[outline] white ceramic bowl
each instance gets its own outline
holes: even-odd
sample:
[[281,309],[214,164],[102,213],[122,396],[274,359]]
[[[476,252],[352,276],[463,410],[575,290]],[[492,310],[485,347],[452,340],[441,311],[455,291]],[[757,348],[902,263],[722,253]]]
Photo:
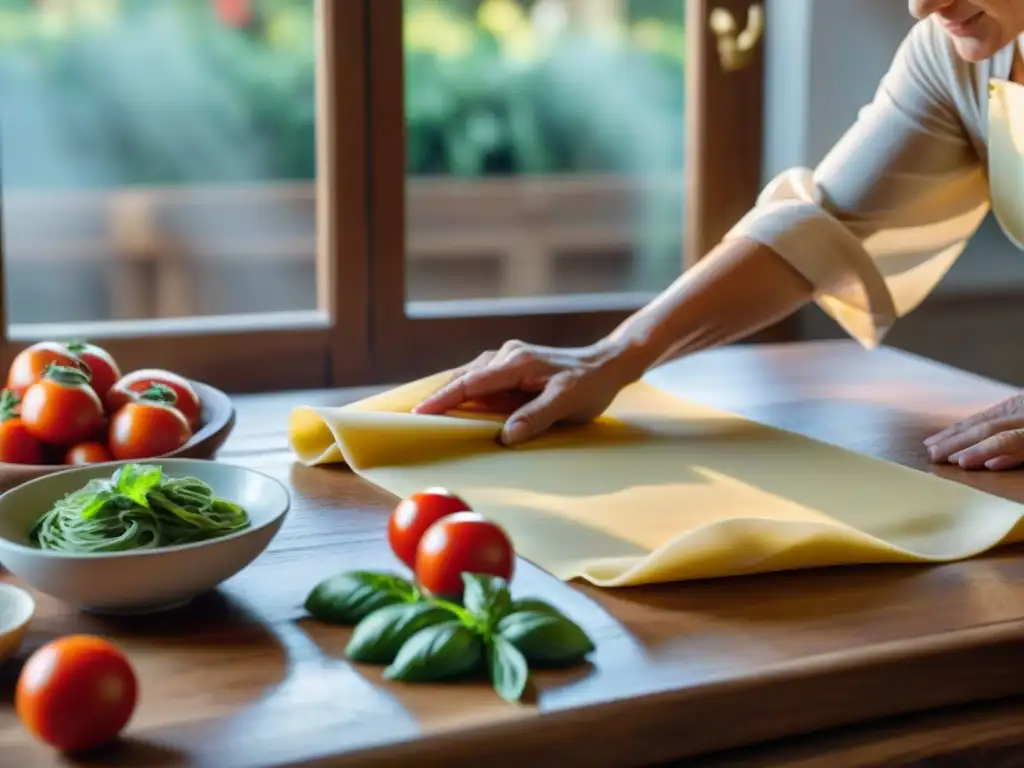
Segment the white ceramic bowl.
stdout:
[[177,607],[214,588],[246,567],[263,552],[280,528],[290,507],[290,495],[282,483],[256,470],[215,461],[195,459],[155,459],[135,463],[160,465],[168,477],[192,476],[209,484],[216,495],[243,506],[252,520],[249,528],[217,539],[172,547],[111,553],[73,554],[39,549],[27,538],[34,523],[59,499],[97,477],[109,478],[122,462],[74,468],[34,479],[0,495],[0,563],[19,579],[34,589],[85,610],[103,613],[150,613]]
[[14,655],[20,647],[27,632],[35,611],[35,602],[28,592],[12,585],[0,583],[0,663]]

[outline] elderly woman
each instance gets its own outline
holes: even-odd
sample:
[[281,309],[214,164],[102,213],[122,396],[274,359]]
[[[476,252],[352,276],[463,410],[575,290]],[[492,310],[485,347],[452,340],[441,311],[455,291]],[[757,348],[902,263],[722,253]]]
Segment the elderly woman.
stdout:
[[[1024,240],[1024,186],[1015,149],[999,116],[1000,90],[990,94],[990,80],[1024,83],[1024,63],[1017,51],[1017,37],[1024,33],[1024,0],[910,0],[910,12],[919,20],[900,47],[872,102],[816,169],[791,169],[770,182],[756,205],[707,257],[606,337],[584,348],[553,348],[512,341],[462,367],[449,384],[416,408],[421,413],[442,413],[467,400],[524,392],[534,396],[508,418],[502,433],[505,444],[522,443],[556,423],[587,421],[600,414],[622,388],[666,360],[736,340],[781,320],[813,300],[852,336],[868,347],[876,346],[897,318],[909,313],[936,287],[992,206],[1005,231]],[[933,461],[956,463],[966,468],[1008,469],[1024,464],[1024,398],[1010,399],[928,438],[924,443]]]

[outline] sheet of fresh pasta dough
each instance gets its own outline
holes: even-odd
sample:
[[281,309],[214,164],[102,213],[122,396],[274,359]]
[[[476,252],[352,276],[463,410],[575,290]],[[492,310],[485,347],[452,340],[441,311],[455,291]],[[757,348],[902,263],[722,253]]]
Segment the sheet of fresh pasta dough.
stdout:
[[739,416],[685,401],[641,381],[624,389],[602,418],[588,426],[558,429],[523,446],[509,449],[497,443],[502,417],[468,413],[433,416],[411,414],[412,407],[449,378],[440,373],[341,408],[296,408],[289,421],[291,446],[306,465],[345,464],[372,483],[400,497],[431,486],[446,486],[507,529],[519,554],[563,580],[580,577],[600,586],[613,587],[852,563],[948,561],[968,557],[1022,536],[1022,505],[944,479],[756,423]]

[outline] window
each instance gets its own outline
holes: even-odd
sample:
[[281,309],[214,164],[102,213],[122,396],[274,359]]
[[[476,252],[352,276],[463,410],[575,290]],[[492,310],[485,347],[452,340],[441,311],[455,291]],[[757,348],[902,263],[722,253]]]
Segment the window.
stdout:
[[[706,0],[345,0],[188,0],[162,4],[141,0],[24,0],[0,4],[0,82],[9,105],[2,128],[3,225],[3,361],[39,338],[86,337],[108,346],[127,367],[160,365],[235,391],[392,381],[452,365],[511,336],[558,344],[591,341],[674,279],[685,265],[680,254],[702,254],[752,202],[759,186],[762,88],[759,46],[741,69],[723,68]],[[749,4],[730,0],[718,4],[744,26]]]

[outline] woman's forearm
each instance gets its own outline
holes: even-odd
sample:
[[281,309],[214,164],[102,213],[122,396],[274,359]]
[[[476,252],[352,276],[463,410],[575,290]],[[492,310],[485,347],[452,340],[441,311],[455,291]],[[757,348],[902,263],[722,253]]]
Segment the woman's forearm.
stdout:
[[812,285],[780,256],[770,249],[750,239],[739,238],[720,245],[697,264],[688,270],[657,298],[622,323],[605,341],[633,367],[637,375],[670,359],[738,340],[784,319],[798,310],[812,298]]

